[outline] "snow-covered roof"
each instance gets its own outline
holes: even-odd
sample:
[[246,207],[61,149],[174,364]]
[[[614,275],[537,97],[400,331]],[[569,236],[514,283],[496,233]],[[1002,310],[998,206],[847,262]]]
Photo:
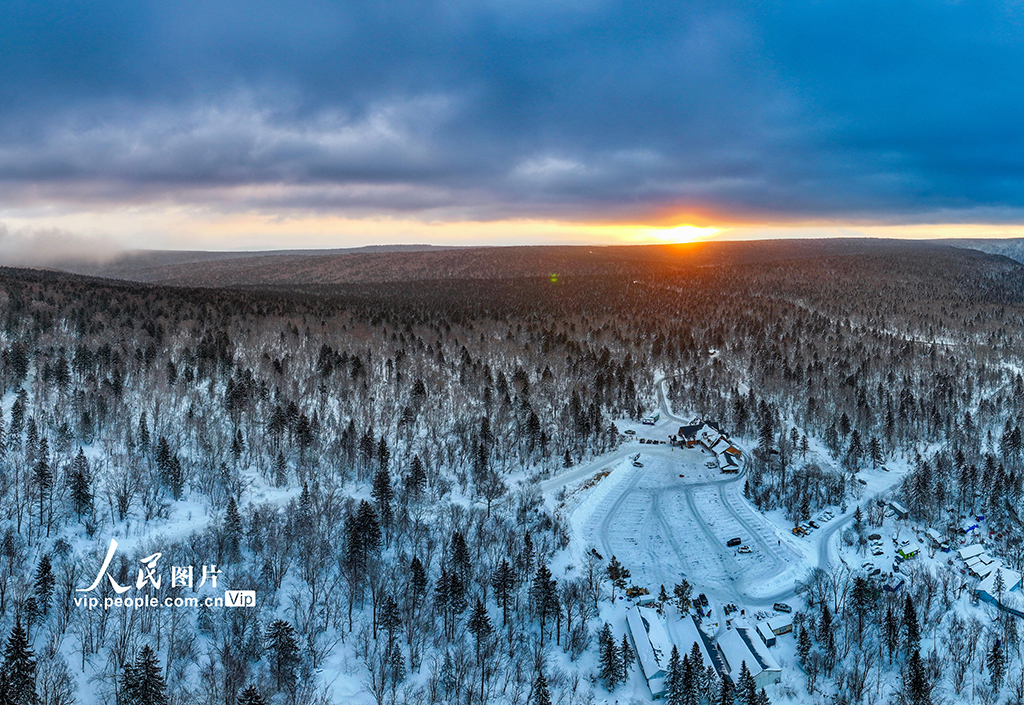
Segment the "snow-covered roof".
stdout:
[[764,644],[756,636],[751,640],[747,629],[737,628],[726,631],[718,640],[718,646],[726,662],[730,677],[734,682],[738,680],[742,665],[745,662],[749,671],[755,679],[764,671],[779,672],[781,669]]
[[693,425],[680,426],[678,435],[682,438],[687,439],[695,439],[698,432],[703,426],[700,424],[691,424]]
[[637,657],[645,677],[649,682],[653,679],[664,676],[673,645],[666,632],[660,617],[653,609],[645,609],[641,612],[639,607],[635,606],[627,612],[627,625],[631,633],[637,653]]
[[[1000,567],[1000,572],[1004,582],[1004,594],[1013,590],[1019,587],[1022,577],[1020,573],[1004,567]],[[996,571],[993,571],[982,580],[977,589],[988,594],[993,597],[996,597],[995,583],[996,577]]]
[[937,530],[930,528],[924,533],[936,543],[942,543],[942,537]]
[[774,617],[767,622],[769,628],[777,635],[783,631],[791,631],[793,623],[792,618],[783,614],[782,616]]
[[984,552],[984,547],[980,544],[972,544],[974,545],[967,546],[958,550],[960,557],[965,560],[979,555]]
[[681,657],[689,653],[692,648],[693,643],[697,643],[702,656],[704,668],[714,665],[705,645],[704,639],[700,635],[695,622],[692,616],[687,616],[675,624],[675,629],[677,637],[677,644]]
[[994,574],[997,569],[1002,569],[1002,561],[996,560],[987,564],[981,562],[970,569],[974,574],[983,579]]
[[779,665],[765,643],[754,637],[750,630],[741,628],[736,630],[755,654],[762,670],[767,671],[782,671]]
[[896,513],[905,515],[909,513],[905,507],[899,503],[891,500],[888,504]]
[[758,633],[764,642],[772,641],[776,638],[774,632],[766,622],[758,623],[757,628]]

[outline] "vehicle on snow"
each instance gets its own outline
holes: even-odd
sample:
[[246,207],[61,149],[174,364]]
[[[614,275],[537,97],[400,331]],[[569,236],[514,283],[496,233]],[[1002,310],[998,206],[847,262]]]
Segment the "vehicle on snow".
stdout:
[[775,610],[779,612],[790,613],[792,612],[792,608],[786,603],[777,602],[773,606]]
[[727,547],[734,547],[739,546],[742,542],[742,538],[738,537],[727,540]]

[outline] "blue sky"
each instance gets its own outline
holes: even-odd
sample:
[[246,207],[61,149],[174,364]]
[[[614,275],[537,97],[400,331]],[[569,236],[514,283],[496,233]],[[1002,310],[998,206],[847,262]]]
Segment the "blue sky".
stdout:
[[24,249],[72,242],[84,250],[121,246],[203,248],[354,245],[375,242],[446,242],[641,241],[689,237],[848,233],[1017,235],[1024,215],[1024,7],[1020,2],[750,2],[630,3],[593,0],[401,2],[77,2],[73,0],[9,0],[0,8],[0,243]]

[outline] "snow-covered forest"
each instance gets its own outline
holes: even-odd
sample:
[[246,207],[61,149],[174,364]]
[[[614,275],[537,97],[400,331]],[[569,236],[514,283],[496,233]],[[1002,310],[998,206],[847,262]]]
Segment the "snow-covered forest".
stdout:
[[[563,498],[544,494],[540,482],[618,448],[625,440],[616,424],[639,419],[656,407],[655,381],[665,378],[672,407],[718,421],[758,450],[746,467],[745,492],[753,506],[800,522],[827,505],[862,506],[851,547],[880,523],[881,510],[856,481],[858,471],[899,458],[912,467],[897,494],[917,521],[945,528],[954,514],[983,514],[1000,530],[991,550],[1019,568],[1024,560],[1024,526],[1018,516],[1022,495],[1024,266],[969,251],[935,250],[761,261],[646,274],[398,282],[376,285],[223,290],[158,287],[27,270],[0,271],[2,430],[0,446],[0,628],[5,642],[0,685],[5,703],[133,705],[137,703],[587,703],[619,698],[614,687],[636,669],[626,638],[610,634],[601,612],[626,585],[629,556],[574,555]],[[799,664],[807,689],[769,693],[773,700],[913,703],[1024,700],[1024,674],[1017,617],[993,608],[987,621],[955,606],[969,599],[958,572],[932,568],[913,571],[898,598],[854,573],[818,569],[801,581],[806,607],[795,616]],[[747,683],[732,684],[694,669],[687,654],[669,701],[755,704],[766,697]],[[117,597],[156,599],[221,596],[224,589],[255,591],[251,607],[86,608],[80,599]],[[105,575],[96,575],[113,539],[118,543]],[[681,588],[671,601],[689,608],[689,593]],[[195,568],[187,584],[173,567]]]

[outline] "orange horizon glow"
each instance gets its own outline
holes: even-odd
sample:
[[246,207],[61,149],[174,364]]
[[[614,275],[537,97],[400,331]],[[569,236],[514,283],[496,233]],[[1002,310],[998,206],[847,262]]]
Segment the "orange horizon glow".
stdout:
[[0,212],[0,221],[15,238],[22,231],[27,242],[35,232],[65,233],[86,242],[103,242],[115,249],[244,250],[342,248],[378,244],[430,244],[444,246],[575,245],[599,246],[686,243],[726,240],[857,237],[919,239],[1024,237],[1024,225],[996,225],[987,223],[894,225],[835,221],[778,223],[735,223],[726,218],[714,223],[701,213],[679,213],[671,220],[659,217],[631,222],[602,222],[530,218],[483,221],[448,219],[429,220],[413,217],[354,217],[300,213],[267,214],[252,212],[217,212],[205,209],[156,205],[58,213],[32,213]]

